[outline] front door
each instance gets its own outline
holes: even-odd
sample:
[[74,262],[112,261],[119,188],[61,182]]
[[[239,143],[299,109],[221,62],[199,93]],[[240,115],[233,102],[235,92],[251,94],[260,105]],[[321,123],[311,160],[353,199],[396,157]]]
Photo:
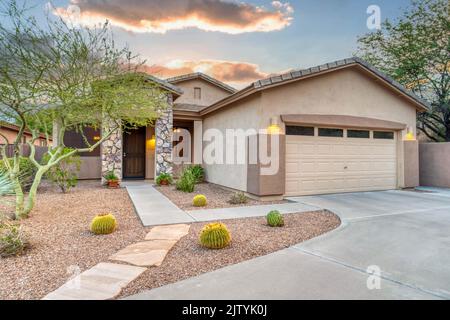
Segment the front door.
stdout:
[[123,174],[124,178],[145,179],[145,149],[146,133],[145,126],[137,129],[128,131],[123,134]]

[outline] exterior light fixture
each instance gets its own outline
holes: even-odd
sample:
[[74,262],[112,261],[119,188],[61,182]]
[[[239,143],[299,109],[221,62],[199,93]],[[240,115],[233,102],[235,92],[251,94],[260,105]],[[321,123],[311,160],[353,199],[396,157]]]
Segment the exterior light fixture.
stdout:
[[102,138],[99,136],[94,136],[93,139],[94,141],[98,141]]
[[410,141],[414,141],[415,139],[414,133],[411,127],[408,127],[407,132],[405,136],[405,140]]
[[148,139],[146,143],[147,143],[147,148],[151,150],[154,150],[155,148],[156,142],[155,135],[152,135],[151,139]]
[[270,120],[270,124],[267,130],[268,132],[268,134],[279,134],[281,131],[281,129],[278,123],[278,121],[277,117],[272,117]]

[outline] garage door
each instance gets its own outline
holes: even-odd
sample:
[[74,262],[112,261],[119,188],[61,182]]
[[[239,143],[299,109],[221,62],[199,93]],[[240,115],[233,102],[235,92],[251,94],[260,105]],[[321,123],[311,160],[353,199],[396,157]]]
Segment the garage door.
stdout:
[[397,159],[396,136],[395,132],[382,131],[339,129],[304,127],[296,126],[287,126],[286,131],[286,195],[290,196],[347,192],[383,190],[393,189],[397,188]]

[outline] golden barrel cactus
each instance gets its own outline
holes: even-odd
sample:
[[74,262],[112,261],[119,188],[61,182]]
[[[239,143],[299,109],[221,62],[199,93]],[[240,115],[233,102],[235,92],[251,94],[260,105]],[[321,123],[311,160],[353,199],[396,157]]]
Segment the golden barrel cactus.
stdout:
[[98,235],[105,234],[109,234],[115,231],[117,224],[116,218],[111,214],[110,213],[108,214],[100,214],[98,215],[92,220],[90,228],[91,232]]
[[279,211],[275,210],[273,210],[268,213],[266,217],[267,221],[267,224],[272,227],[280,227],[284,226],[284,221],[283,217]]
[[207,202],[206,196],[199,194],[200,195],[196,195],[193,199],[193,205],[197,207],[201,207],[206,206]]
[[231,237],[230,233],[228,229],[225,224],[219,223],[211,223],[204,226],[200,233],[199,239],[202,246],[212,249],[219,249],[227,247],[231,241]]

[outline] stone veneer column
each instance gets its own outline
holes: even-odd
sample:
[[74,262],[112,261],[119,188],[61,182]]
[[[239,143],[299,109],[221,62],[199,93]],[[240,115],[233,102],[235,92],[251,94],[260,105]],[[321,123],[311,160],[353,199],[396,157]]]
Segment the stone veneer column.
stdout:
[[[122,130],[118,128],[115,132],[110,135],[110,137],[101,143],[101,162],[102,166],[101,170],[102,174],[102,183],[106,182],[103,177],[107,172],[113,171],[118,176],[121,181],[122,177]],[[109,128],[108,121],[104,119],[103,123],[102,132],[109,132]]]
[[172,108],[173,104],[172,95],[168,93],[167,97],[169,106],[167,110],[163,111],[160,117],[156,121],[155,126],[156,146],[155,151],[156,157],[155,162],[155,177],[162,173],[167,173],[172,174],[173,170],[172,163],[172,147],[173,125],[173,112]]

